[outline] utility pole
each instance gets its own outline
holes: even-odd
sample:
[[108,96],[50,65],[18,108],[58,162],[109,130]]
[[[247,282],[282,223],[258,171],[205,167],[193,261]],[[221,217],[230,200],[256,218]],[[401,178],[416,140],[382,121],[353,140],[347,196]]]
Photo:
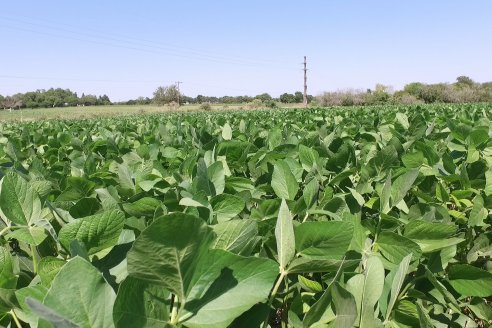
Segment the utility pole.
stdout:
[[178,106],[180,106],[180,84],[184,82],[178,81],[176,81],[175,83],[177,88],[178,96]]
[[303,103],[304,107],[307,107],[308,102],[307,95],[307,60],[305,55],[304,58],[304,78],[304,88],[303,99]]

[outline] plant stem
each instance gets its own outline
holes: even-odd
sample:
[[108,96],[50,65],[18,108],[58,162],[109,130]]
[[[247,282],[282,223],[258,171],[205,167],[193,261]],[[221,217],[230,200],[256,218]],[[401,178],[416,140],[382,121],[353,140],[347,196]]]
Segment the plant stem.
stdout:
[[[268,303],[268,308],[271,308],[273,301],[284,278],[286,277],[287,273],[282,269],[281,268],[281,272],[270,294],[270,295]],[[262,327],[265,328],[267,328],[269,319],[269,315],[268,315],[264,322]]]
[[31,248],[31,252],[33,264],[33,270],[36,275],[37,273],[37,263],[36,250],[36,246],[32,245],[29,247]]
[[17,327],[18,328],[22,328],[22,326],[15,313],[14,310],[10,310],[12,311],[9,311]]
[[10,230],[11,227],[9,226],[7,226],[0,231],[0,236],[1,236],[6,232],[9,230]]
[[172,296],[172,301],[171,318],[171,323],[174,324],[175,324],[177,319],[178,305],[178,296],[174,294]]

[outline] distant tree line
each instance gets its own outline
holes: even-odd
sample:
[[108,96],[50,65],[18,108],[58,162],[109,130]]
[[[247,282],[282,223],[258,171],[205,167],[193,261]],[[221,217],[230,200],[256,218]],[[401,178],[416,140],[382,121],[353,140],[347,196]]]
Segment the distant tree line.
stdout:
[[381,84],[377,84],[374,90],[368,89],[366,91],[356,90],[348,90],[332,92],[326,92],[320,95],[315,99],[320,106],[342,106],[365,105],[390,104],[412,104],[435,103],[463,103],[486,102],[492,102],[492,82],[478,83],[466,76],[461,76],[457,78],[455,83],[448,83],[426,84],[418,82],[409,83],[401,90],[395,92],[389,87]]
[[[199,94],[195,97],[187,96],[179,92],[175,85],[171,85],[167,86],[159,86],[154,92],[152,98],[147,98],[141,97],[123,102],[118,104],[137,105],[154,104],[158,105],[175,104],[199,104],[246,104],[261,105],[269,107],[274,107],[278,102],[283,103],[302,103],[303,99],[303,93],[299,91],[292,94],[290,93],[284,93],[277,98],[267,93],[259,94],[255,96],[242,95],[238,96],[228,96],[228,95],[220,97],[214,96],[207,96]],[[316,98],[312,95],[308,95],[308,102],[310,102]]]
[[112,103],[107,95],[99,96],[81,93],[83,94],[79,97],[76,93],[69,90],[70,89],[52,88],[47,90],[41,89],[34,91],[24,93],[20,93],[10,96],[4,96],[0,95],[0,108],[7,109],[34,108],[48,108],[70,106],[85,106],[108,105]]
[[[459,76],[454,83],[448,83],[426,84],[418,82],[409,83],[401,90],[395,92],[388,86],[377,84],[374,89],[360,90],[347,90],[331,92],[326,92],[316,97],[308,94],[308,102],[321,106],[342,106],[365,105],[392,104],[454,103],[492,102],[492,82],[478,83],[466,76]],[[278,103],[303,103],[303,93],[299,91],[292,93],[283,93],[277,99],[266,92],[255,96],[224,96],[220,97],[199,95],[192,97],[181,94],[175,85],[157,87],[152,98],[146,97],[141,97],[116,104],[139,105],[155,104],[159,105],[174,104],[247,104],[251,107],[276,107]],[[10,96],[0,96],[0,109],[43,108],[70,106],[85,106],[108,105],[113,104],[107,95],[97,96],[82,93],[81,97],[68,89],[52,88],[48,90],[43,89],[24,93],[20,93]]]

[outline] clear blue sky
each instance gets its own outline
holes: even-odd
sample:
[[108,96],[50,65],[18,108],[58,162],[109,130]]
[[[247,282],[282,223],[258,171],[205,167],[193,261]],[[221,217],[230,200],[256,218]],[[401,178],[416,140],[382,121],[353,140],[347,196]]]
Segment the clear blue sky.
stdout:
[[285,0],[211,1],[186,0],[176,1],[115,1],[16,0],[2,2],[0,8],[0,94],[6,95],[38,89],[56,87],[68,88],[79,93],[108,94],[113,101],[152,95],[157,86],[182,81],[181,90],[187,95],[252,95],[267,92],[274,96],[302,89],[302,58],[308,56],[308,77],[309,93],[316,95],[323,91],[351,88],[370,89],[378,82],[399,88],[412,81],[433,82],[453,82],[458,75],[466,75],[479,82],[492,81],[492,0],[415,0],[411,1],[377,0],[370,1],[338,0],[289,1]]

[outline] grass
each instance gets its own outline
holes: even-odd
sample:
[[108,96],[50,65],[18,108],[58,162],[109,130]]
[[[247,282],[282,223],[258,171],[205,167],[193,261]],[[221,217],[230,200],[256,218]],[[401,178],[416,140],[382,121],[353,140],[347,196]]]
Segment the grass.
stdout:
[[[179,111],[188,112],[201,110],[197,103],[192,105],[184,105],[178,108],[174,108],[169,106],[143,105],[120,105],[98,106],[51,108],[44,108],[32,109],[26,108],[19,110],[13,110],[10,112],[7,110],[0,110],[0,122],[5,121],[30,121],[56,119],[81,119],[103,117],[110,117],[130,115],[141,114],[166,113],[166,112]],[[212,110],[226,110],[253,109],[249,104],[211,104]],[[299,104],[287,104],[285,108],[300,107]]]

